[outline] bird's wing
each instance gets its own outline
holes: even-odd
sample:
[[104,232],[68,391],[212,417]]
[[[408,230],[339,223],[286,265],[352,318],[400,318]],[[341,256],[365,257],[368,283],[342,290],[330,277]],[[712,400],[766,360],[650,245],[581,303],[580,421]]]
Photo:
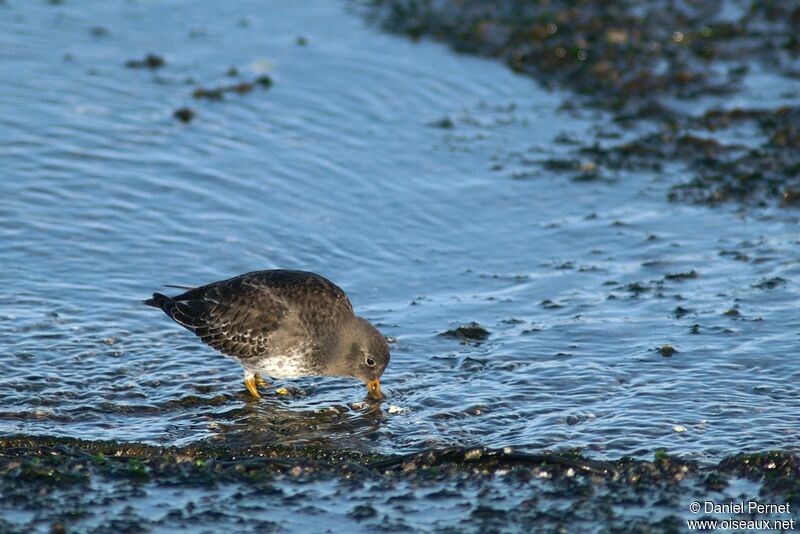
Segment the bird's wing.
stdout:
[[299,326],[317,339],[325,332],[335,332],[336,323],[353,315],[352,305],[343,290],[324,277],[309,272],[286,270],[269,270],[242,275],[246,283],[256,288],[264,288],[286,302],[290,313],[295,316]]
[[271,335],[281,328],[281,337],[285,339],[302,331],[314,336],[318,334],[315,330],[324,331],[345,316],[352,315],[352,307],[344,292],[337,286],[321,276],[300,271],[273,270],[250,273],[190,290],[171,298],[157,294],[147,303],[159,307],[175,321],[196,334],[205,343],[226,355],[245,360],[268,352]]
[[268,350],[269,336],[279,328],[289,312],[289,308],[284,300],[266,287],[255,287],[241,279],[231,279],[191,290],[160,303],[160,307],[175,321],[194,333],[205,343],[224,354],[240,359],[247,359],[264,353]]

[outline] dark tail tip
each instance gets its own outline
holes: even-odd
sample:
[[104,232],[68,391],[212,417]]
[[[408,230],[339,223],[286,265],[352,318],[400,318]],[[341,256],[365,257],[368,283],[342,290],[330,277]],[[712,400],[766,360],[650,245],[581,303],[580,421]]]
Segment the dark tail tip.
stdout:
[[142,301],[143,304],[158,308],[163,308],[163,303],[171,299],[160,293],[154,293],[151,299],[147,299]]

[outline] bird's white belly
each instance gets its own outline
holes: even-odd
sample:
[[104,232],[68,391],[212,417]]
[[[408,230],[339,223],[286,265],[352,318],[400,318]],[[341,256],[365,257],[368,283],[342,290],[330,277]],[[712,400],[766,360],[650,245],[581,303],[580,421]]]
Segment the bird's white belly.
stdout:
[[275,378],[294,378],[307,376],[308,367],[304,365],[301,357],[293,355],[276,356],[265,359],[259,363],[258,368],[254,370],[263,375]]

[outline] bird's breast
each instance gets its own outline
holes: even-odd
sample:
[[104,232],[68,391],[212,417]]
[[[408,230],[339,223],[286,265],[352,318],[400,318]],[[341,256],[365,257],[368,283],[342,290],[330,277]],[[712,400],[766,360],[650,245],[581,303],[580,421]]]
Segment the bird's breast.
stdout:
[[310,356],[307,351],[299,350],[293,350],[283,354],[273,355],[259,359],[254,365],[248,361],[254,368],[254,370],[264,375],[276,378],[297,378],[314,374],[312,362],[308,361]]

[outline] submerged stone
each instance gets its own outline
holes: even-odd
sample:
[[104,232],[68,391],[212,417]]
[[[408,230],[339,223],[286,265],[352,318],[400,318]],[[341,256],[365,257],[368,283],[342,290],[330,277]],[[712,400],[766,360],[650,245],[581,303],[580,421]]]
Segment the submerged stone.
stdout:
[[197,99],[222,100],[225,95],[230,93],[241,94],[245,94],[251,92],[257,85],[267,89],[272,86],[272,80],[268,75],[263,75],[250,82],[243,82],[211,88],[198,87],[192,92],[192,96]]
[[699,277],[699,274],[694,270],[690,270],[692,271],[678,273],[668,274],[664,276],[664,280],[671,281],[681,281],[691,279],[695,279]]
[[665,357],[669,357],[679,352],[679,351],[672,346],[668,344],[666,344],[656,349],[661,355]]
[[196,115],[196,112],[192,109],[187,107],[183,107],[174,111],[173,116],[177,119],[184,123],[188,123],[192,121]]
[[475,322],[471,322],[453,329],[448,330],[439,334],[442,337],[457,339],[465,341],[471,341],[478,342],[485,341],[490,336],[490,332],[482,326]]
[[163,57],[153,54],[147,54],[143,59],[139,60],[130,60],[125,63],[125,66],[129,68],[141,68],[158,69],[164,66],[166,62]]

